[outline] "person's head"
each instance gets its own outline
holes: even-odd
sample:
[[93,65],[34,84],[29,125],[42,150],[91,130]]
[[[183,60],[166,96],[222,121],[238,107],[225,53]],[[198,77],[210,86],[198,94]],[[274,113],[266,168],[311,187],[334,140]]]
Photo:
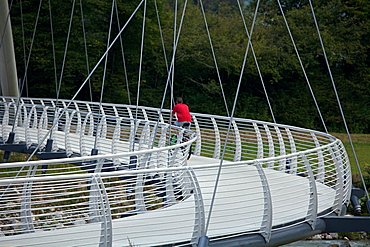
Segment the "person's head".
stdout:
[[180,97],[179,96],[176,100],[177,105],[179,103],[183,103],[183,99]]

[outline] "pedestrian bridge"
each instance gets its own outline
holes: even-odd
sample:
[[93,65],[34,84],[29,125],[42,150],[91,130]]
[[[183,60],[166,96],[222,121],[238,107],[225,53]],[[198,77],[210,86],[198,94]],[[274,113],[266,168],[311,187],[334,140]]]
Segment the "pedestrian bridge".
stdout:
[[19,153],[27,159],[30,154],[34,154],[30,161],[0,163],[0,240],[2,245],[11,246],[197,246],[202,235],[209,238],[209,246],[242,246],[240,241],[249,246],[276,246],[322,232],[325,228],[319,218],[334,214],[342,216],[349,201],[352,181],[349,161],[343,145],[339,140],[328,134],[312,130],[261,121],[193,113],[193,123],[189,131],[167,124],[171,111],[148,107],[50,99],[1,97],[0,108],[0,147],[7,161],[9,154]]

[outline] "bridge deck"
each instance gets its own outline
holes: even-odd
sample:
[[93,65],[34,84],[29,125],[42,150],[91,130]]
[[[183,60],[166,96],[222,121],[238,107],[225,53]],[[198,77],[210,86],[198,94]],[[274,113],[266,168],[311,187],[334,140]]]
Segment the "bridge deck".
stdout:
[[[212,218],[207,235],[210,237],[217,236],[237,234],[242,232],[259,231],[263,215],[263,209],[260,195],[262,183],[254,178],[258,175],[255,166],[229,166],[225,161],[221,173],[219,187],[212,214]],[[129,246],[129,243],[140,246],[152,246],[158,243],[163,244],[164,240],[167,244],[175,243],[182,239],[187,240],[191,239],[193,230],[194,200],[193,196],[186,200],[169,207],[148,212],[120,219],[113,220],[113,246]],[[273,226],[291,223],[306,216],[302,208],[308,208],[309,196],[309,184],[307,178],[284,173],[269,169],[264,169],[269,182],[272,198],[274,215],[279,217],[273,219]],[[38,246],[56,246],[89,245],[99,242],[101,227],[101,223],[80,225],[72,228],[58,230],[57,236],[54,231],[41,231],[34,233],[6,237],[1,239],[3,245],[10,246],[34,246],[36,241]],[[211,198],[218,168],[208,169],[196,169],[196,167],[213,164],[219,164],[219,160],[192,155],[187,165],[194,167],[202,192],[206,217],[208,214]],[[318,212],[322,212],[332,207],[335,199],[335,191],[317,182],[318,200]],[[233,191],[226,185],[232,180]],[[297,186],[301,189],[303,193],[297,193]],[[137,232],[142,232],[142,236],[137,237]],[[299,207],[295,202],[300,201]],[[294,194],[291,189],[295,188]],[[156,234],[152,233],[154,228]]]
[[[165,125],[163,120],[169,117],[155,115],[161,113],[158,109],[142,108],[144,118],[134,125],[132,119],[125,119],[123,113],[132,111],[128,106],[104,105],[107,112],[115,111],[115,115],[91,118],[93,112],[75,114],[75,110],[64,114],[53,132],[54,151],[67,152],[69,158],[63,159],[37,161],[0,164],[0,180],[1,218],[0,239],[2,245],[19,246],[153,246],[196,243],[207,228],[206,235],[213,240],[248,233],[258,233],[267,239],[276,231],[285,230],[287,226],[309,223],[314,228],[316,220],[324,213],[340,213],[349,200],[351,181],[350,167],[344,147],[338,140],[327,134],[295,127],[244,119],[234,119],[229,139],[225,148],[221,147],[229,122],[229,118],[194,113],[194,131],[186,132],[188,138],[178,138],[175,146],[170,141],[175,133],[181,136],[184,130]],[[15,145],[20,141],[27,144],[46,143],[45,135],[52,124],[53,109],[43,105],[36,108],[25,105],[23,117],[18,116],[18,124],[15,129]],[[11,130],[12,114],[17,104],[4,103],[4,115],[0,125],[1,136],[5,142]],[[224,160],[213,208],[210,207],[218,172],[219,159],[224,153],[229,161]],[[186,161],[192,141],[194,155]],[[90,152],[96,147],[100,155],[92,156]],[[129,142],[136,152],[130,152]],[[156,119],[162,119],[160,125]],[[41,147],[41,153],[47,150]],[[302,234],[295,237],[297,241]],[[149,119],[152,114],[154,121]],[[210,222],[206,225],[209,216]]]

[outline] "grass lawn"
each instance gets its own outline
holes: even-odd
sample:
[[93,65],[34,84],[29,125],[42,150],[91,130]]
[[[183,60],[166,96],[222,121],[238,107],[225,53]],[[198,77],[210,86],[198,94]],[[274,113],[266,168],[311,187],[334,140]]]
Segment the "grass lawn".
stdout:
[[[370,171],[370,134],[351,134],[351,138],[353,143],[357,158],[362,172],[365,173]],[[347,134],[343,133],[329,133],[332,135],[340,139],[344,144],[346,148],[350,160],[353,176],[354,174],[355,179],[357,178],[359,173],[350,144]],[[9,162],[23,161],[29,156],[24,154],[17,154],[13,153],[10,157]],[[3,151],[0,151],[0,162],[3,156]],[[363,174],[366,175],[370,175],[370,174]]]
[[[361,170],[364,173],[366,173],[366,171],[370,171],[370,134],[351,134],[351,138]],[[343,133],[329,133],[336,137],[340,139],[344,144],[346,148],[348,155],[350,159],[351,166],[354,179],[357,179],[358,177],[359,172],[357,167],[347,134]],[[370,175],[370,174],[364,174],[365,175]]]

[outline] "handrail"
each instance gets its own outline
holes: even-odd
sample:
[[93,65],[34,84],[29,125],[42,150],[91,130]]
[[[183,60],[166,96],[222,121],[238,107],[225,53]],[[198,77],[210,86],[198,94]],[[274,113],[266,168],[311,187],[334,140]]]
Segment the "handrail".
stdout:
[[[0,231],[9,236],[3,241],[20,241],[28,236],[19,234],[27,232],[38,234],[37,230],[59,238],[55,234],[75,234],[68,229],[82,221],[82,240],[90,242],[74,242],[73,245],[86,244],[95,246],[100,242],[107,246],[117,241],[122,245],[129,240],[136,245],[151,246],[177,242],[196,244],[204,231],[204,220],[208,212],[210,197],[219,161],[220,143],[225,136],[229,117],[193,113],[193,132],[165,124],[171,111],[147,107],[138,108],[138,119],[132,119],[131,106],[112,104],[101,104],[103,117],[97,118],[99,104],[89,102],[75,101],[62,115],[53,132],[53,138],[57,139],[51,152],[63,152],[65,147],[67,158],[40,160],[26,162],[0,163],[0,213],[12,219],[14,223],[1,222],[8,230],[0,226]],[[332,212],[341,214],[343,205],[348,205],[351,185],[351,173],[346,152],[340,140],[328,134],[302,128],[248,119],[233,118],[231,131],[214,210],[207,234],[216,238],[227,234],[232,235],[248,232],[259,232],[268,243],[273,231],[290,224],[307,221],[314,229],[317,218]],[[52,99],[38,99],[20,98],[23,114],[13,115],[14,100],[9,97],[0,97],[0,108],[5,114],[0,115],[0,132],[5,143],[12,122],[19,122],[15,131],[23,131],[13,144],[22,145],[22,141],[27,142],[27,148],[31,148],[52,125],[48,116],[52,112],[68,105],[69,101],[59,100],[57,106]],[[101,153],[92,156],[88,151],[96,134]],[[203,159],[199,164],[192,163],[193,157],[188,160],[191,144],[194,151],[194,160]],[[156,210],[162,223],[156,220]],[[0,148],[10,148],[4,143]],[[54,241],[69,241],[65,238]],[[167,236],[159,239],[155,235]],[[48,231],[55,227],[58,231]],[[176,136],[176,142],[170,142]],[[134,146],[133,152],[128,146]],[[19,177],[12,176],[18,172]]]
[[[4,163],[0,163],[0,169],[23,167],[25,164],[30,167],[55,163],[61,164],[66,163],[75,163],[81,161],[89,161],[100,160],[108,157],[111,158],[116,158],[126,156],[131,156],[134,154],[145,154],[153,152],[152,150],[140,150],[142,151],[120,153],[114,154],[79,157],[67,158],[48,160],[43,160],[24,162]],[[276,157],[271,157],[252,160],[244,161],[229,162],[225,163],[225,166],[253,165],[257,162],[267,164],[273,161],[280,160],[287,160],[287,159],[311,153],[315,153],[321,150],[327,150],[340,143],[340,139],[334,142],[323,146],[293,154],[289,154]],[[47,176],[37,177],[7,179],[1,179],[0,184],[14,183],[15,180],[21,183],[26,182],[70,179],[87,178],[92,175],[86,174],[72,174],[70,175]],[[171,171],[179,171],[185,169],[182,167],[168,167],[164,168],[146,169],[144,171],[140,170],[105,172],[99,172],[95,173],[103,177],[127,175],[136,175],[143,172],[149,173]],[[193,170],[212,168],[217,168],[219,164],[208,164],[206,165],[201,165],[193,166]],[[157,148],[155,151],[161,151],[171,149],[179,148],[184,146],[189,143],[183,143],[168,147]],[[193,143],[194,140],[188,141]]]

